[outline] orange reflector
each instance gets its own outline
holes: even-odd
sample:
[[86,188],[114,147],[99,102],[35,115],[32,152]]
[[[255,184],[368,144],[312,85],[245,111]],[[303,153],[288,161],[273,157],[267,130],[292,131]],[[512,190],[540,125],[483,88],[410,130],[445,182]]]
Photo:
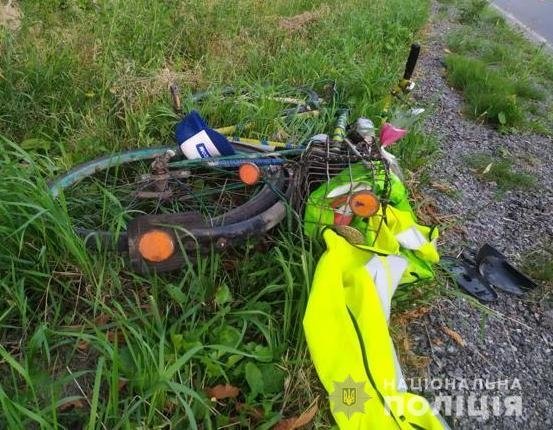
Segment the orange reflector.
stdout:
[[380,206],[379,200],[372,192],[366,191],[360,191],[354,194],[353,194],[349,203],[353,213],[358,216],[365,218],[374,215],[378,210]]
[[139,238],[138,249],[143,258],[149,261],[158,263],[166,260],[173,255],[175,248],[173,240],[170,234],[161,230],[152,230],[145,233]]
[[261,176],[261,169],[254,163],[247,162],[240,165],[239,170],[239,177],[242,182],[247,185],[254,185],[260,180]]

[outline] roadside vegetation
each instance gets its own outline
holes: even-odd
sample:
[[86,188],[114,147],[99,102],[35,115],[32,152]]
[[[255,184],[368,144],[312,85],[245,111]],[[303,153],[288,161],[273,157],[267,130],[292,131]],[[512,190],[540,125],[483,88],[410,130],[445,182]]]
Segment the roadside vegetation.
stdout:
[[467,113],[477,119],[485,120],[505,131],[516,129],[527,130],[549,135],[553,134],[553,95],[550,90],[553,83],[553,60],[548,50],[531,42],[518,30],[511,25],[485,0],[442,0],[442,8],[452,7],[461,27],[451,33],[448,39],[448,46],[451,52],[445,59],[449,82],[464,93]]
[[[223,254],[214,253],[189,264],[178,273],[161,277],[141,277],[126,270],[121,256],[90,253],[73,231],[66,208],[47,194],[47,180],[79,162],[121,149],[171,143],[176,116],[171,111],[167,91],[169,83],[178,82],[184,95],[206,88],[222,89],[227,84],[261,97],[265,91],[285,91],[302,85],[324,89],[328,82],[337,81],[337,104],[352,107],[352,115],[374,116],[382,110],[381,101],[400,76],[410,42],[428,18],[428,0],[327,1],[299,0],[204,2],[49,0],[19,3],[21,10],[9,25],[0,25],[0,242],[0,428],[218,428],[237,423],[247,428],[268,429],[285,417],[300,415],[322,394],[303,342],[301,321],[317,256],[321,250],[318,244],[308,244],[294,227],[284,227],[265,241]],[[210,123],[219,126],[239,121],[254,121],[261,136],[281,132],[281,126],[270,121],[279,109],[267,101],[254,106],[246,100],[226,104],[214,98],[197,107]],[[329,130],[330,118],[294,123],[289,135],[296,138]],[[426,297],[422,286],[397,295],[398,310]],[[330,428],[325,400],[314,419],[315,428]],[[423,137],[416,133],[404,144],[417,146]],[[420,167],[419,160],[408,161],[413,169]]]
[[467,163],[475,172],[479,178],[489,182],[494,182],[497,186],[499,192],[515,189],[526,189],[531,188],[536,185],[536,181],[535,177],[515,167],[513,159],[507,155],[503,155],[495,157],[484,153],[478,153],[467,157]]
[[[538,247],[524,256],[523,263],[524,268],[533,278],[543,282],[547,285],[553,285],[553,246],[550,244],[544,244],[540,247]],[[549,300],[553,303],[552,291],[549,288]]]

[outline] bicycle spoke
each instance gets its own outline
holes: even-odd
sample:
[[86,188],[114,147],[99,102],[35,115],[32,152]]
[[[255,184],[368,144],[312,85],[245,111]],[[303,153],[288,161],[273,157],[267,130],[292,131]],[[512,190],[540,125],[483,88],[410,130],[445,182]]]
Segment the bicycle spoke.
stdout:
[[240,181],[235,170],[202,166],[181,170],[170,170],[166,173],[157,175],[152,172],[150,161],[137,161],[106,170],[81,181],[78,186],[66,190],[66,195],[72,215],[80,227],[95,229],[108,227],[114,220],[125,221],[131,218],[131,213],[156,214],[183,212],[198,212],[207,219],[221,216],[226,212],[245,203],[255,195],[260,188],[260,184],[253,186],[247,186]]

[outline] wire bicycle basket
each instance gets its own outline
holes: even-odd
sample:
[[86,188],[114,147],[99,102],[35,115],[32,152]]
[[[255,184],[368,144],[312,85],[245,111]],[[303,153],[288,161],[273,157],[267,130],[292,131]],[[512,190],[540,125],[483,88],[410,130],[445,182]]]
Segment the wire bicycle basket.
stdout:
[[[336,131],[331,139],[322,134],[311,140],[299,161],[296,175],[298,185],[292,196],[292,202],[296,210],[304,215],[304,231],[309,235],[317,234],[323,227],[329,226],[353,242],[371,245],[376,241],[386,217],[386,208],[391,199],[390,170],[386,161],[382,158],[379,145],[374,137],[365,137],[352,129],[346,136],[344,131],[341,140]],[[345,131],[345,124],[338,124],[337,130],[342,127]]]

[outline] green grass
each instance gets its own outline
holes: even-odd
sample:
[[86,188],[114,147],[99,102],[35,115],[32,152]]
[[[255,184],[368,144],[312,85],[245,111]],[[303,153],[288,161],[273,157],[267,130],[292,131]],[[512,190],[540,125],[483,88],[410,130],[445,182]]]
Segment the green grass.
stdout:
[[[148,145],[169,138],[167,87],[170,80],[176,80],[186,92],[228,84],[250,90],[263,84],[276,86],[314,84],[330,80],[339,82],[340,102],[351,106],[358,112],[374,115],[379,109],[378,102],[396,80],[415,30],[423,24],[427,14],[427,1],[420,1],[403,8],[404,0],[378,1],[367,7],[364,2],[283,1],[269,2],[262,5],[252,1],[228,1],[221,5],[210,2],[194,1],[184,3],[142,2],[115,1],[107,4],[87,2],[57,2],[23,3],[25,20],[19,33],[3,32],[0,65],[3,77],[0,81],[0,102],[4,107],[0,116],[0,133],[19,143],[31,138],[48,141],[51,156],[60,156],[68,164],[116,148]],[[295,31],[281,28],[280,20],[309,9],[318,18]],[[221,116],[207,111],[210,122],[220,125]]]
[[[37,184],[28,179],[44,173],[35,163],[27,162],[25,175],[21,171],[25,156],[6,143],[2,151],[11,161],[2,163],[5,180],[1,187],[2,233],[0,283],[3,295],[2,316],[1,379],[2,423],[10,428],[27,428],[31,422],[46,428],[55,426],[70,427],[78,423],[97,423],[91,428],[133,428],[140,425],[157,426],[167,423],[188,428],[197,425],[225,425],[230,416],[239,417],[231,403],[212,410],[203,388],[226,381],[241,388],[243,395],[241,401],[264,408],[266,422],[280,418],[278,406],[284,401],[283,389],[285,376],[300,374],[305,364],[300,321],[305,304],[314,263],[312,250],[290,231],[276,236],[276,244],[269,252],[260,253],[252,246],[241,250],[239,256],[212,254],[194,264],[190,263],[174,276],[143,278],[124,271],[121,259],[110,254],[90,254],[73,234],[66,212],[48,196],[42,179]],[[290,407],[291,414],[314,398],[310,386],[290,386],[294,396],[306,401]],[[252,387],[245,382],[252,368],[261,373],[261,389]],[[60,413],[58,407],[76,399],[86,399],[80,407]],[[128,381],[123,389],[119,388],[122,381]]]
[[496,157],[485,154],[475,154],[467,158],[467,162],[470,167],[476,170],[477,176],[482,179],[488,181],[492,181],[496,183],[499,191],[504,191],[514,189],[525,189],[532,188],[536,183],[535,177],[516,168],[512,159],[508,157],[502,156]]
[[549,285],[553,285],[553,246],[545,244],[529,252],[523,257],[522,266],[526,273],[534,279],[545,283]]
[[453,53],[446,57],[449,83],[464,91],[468,113],[475,117],[484,119],[504,130],[515,128],[529,130],[549,134],[553,132],[551,125],[553,119],[551,86],[553,82],[553,59],[546,49],[528,41],[522,33],[510,24],[497,12],[486,5],[486,1],[475,0],[456,1],[457,14],[462,25],[448,36],[448,47]]
[[459,18],[460,22],[465,23],[473,23],[479,20],[479,19],[486,9],[489,4],[490,4],[490,0],[469,0],[461,2],[459,6]]
[[436,136],[428,135],[419,130],[415,129],[407,134],[404,138],[392,147],[393,154],[400,160],[402,169],[414,172],[419,171],[430,162],[432,157],[435,156],[439,146],[438,141]]
[[484,61],[455,54],[447,55],[446,62],[448,69],[448,80],[454,87],[462,89],[471,114],[478,118],[483,117],[496,125],[520,125],[524,115],[522,108],[517,99],[517,93],[513,83],[503,77],[498,71],[488,68]]
[[[399,77],[408,47],[427,17],[429,1],[394,0],[362,1],[248,1],[204,2],[47,0],[40,2],[21,2],[24,17],[19,31],[0,29],[0,208],[0,283],[3,299],[0,305],[0,428],[15,428],[220,428],[237,419],[243,427],[269,428],[282,417],[301,413],[321,391],[304,345],[301,322],[320,245],[307,243],[294,227],[282,227],[271,239],[270,249],[257,250],[255,243],[222,256],[214,252],[168,277],[141,277],[126,270],[122,256],[90,252],[73,232],[66,207],[49,196],[46,181],[77,163],[119,149],[171,143],[176,118],[169,107],[167,87],[172,80],[179,83],[185,95],[202,88],[220,89],[228,83],[257,96],[257,104],[245,99],[231,102],[213,96],[199,107],[187,102],[186,108],[198,107],[213,126],[253,119],[258,136],[279,133],[285,125],[293,139],[330,129],[331,116],[288,124],[271,121],[279,108],[263,95],[305,84],[322,90],[330,80],[338,83],[337,105],[350,105],[354,115],[376,116],[381,110],[381,101]],[[210,402],[203,389],[225,382],[241,388],[239,401],[261,411],[260,420],[236,409],[236,401]],[[311,10],[314,19],[296,28],[281,28],[280,20]],[[315,419],[316,428],[329,428],[328,411],[323,407]],[[109,210],[109,203],[98,202],[98,210]],[[409,303],[407,291],[397,299]]]

